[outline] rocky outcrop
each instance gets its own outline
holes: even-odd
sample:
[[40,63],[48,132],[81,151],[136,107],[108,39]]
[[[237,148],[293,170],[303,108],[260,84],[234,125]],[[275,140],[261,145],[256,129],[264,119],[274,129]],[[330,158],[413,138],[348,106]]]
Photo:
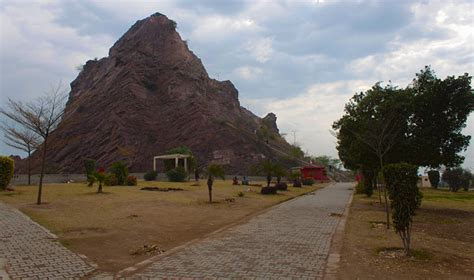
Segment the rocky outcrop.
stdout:
[[[175,29],[176,24],[165,16],[157,13],[145,19],[137,21],[111,48],[108,57],[87,62],[78,76],[71,84],[71,88],[64,118],[58,128],[51,136],[49,162],[63,172],[82,172],[83,158],[94,158],[103,166],[109,166],[112,162],[120,160],[126,162],[132,171],[146,171],[152,169],[152,157],[178,146],[189,146],[196,155],[200,165],[216,162],[224,165],[228,172],[246,172],[247,167],[269,157],[277,157],[272,149],[257,138],[256,131],[262,124],[269,126],[277,131],[275,114],[269,115],[263,120],[239,105],[238,91],[230,81],[218,81],[209,77],[200,59],[191,51]],[[272,142],[281,149],[290,149],[290,145],[279,136]]]

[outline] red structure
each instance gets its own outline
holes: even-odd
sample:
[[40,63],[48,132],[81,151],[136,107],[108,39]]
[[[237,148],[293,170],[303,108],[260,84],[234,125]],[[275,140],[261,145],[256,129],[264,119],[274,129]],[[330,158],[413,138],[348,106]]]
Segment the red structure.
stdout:
[[325,181],[330,179],[327,176],[326,170],[324,166],[305,166],[300,168],[301,175],[303,179],[306,178],[312,178],[319,181]]

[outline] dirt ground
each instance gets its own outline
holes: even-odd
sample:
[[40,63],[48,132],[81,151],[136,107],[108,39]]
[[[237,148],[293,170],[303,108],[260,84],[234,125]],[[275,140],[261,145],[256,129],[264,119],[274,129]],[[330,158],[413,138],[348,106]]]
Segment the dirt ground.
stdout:
[[445,190],[423,189],[424,196],[422,205],[414,219],[412,238],[413,257],[408,258],[398,253],[403,246],[400,238],[393,229],[386,230],[384,222],[385,218],[384,206],[379,204],[377,194],[372,198],[368,198],[363,195],[355,195],[346,226],[338,279],[474,279],[474,193],[461,191],[457,193],[451,193]]
[[[241,222],[271,206],[294,197],[322,187],[322,184],[297,188],[289,187],[288,191],[281,191],[276,195],[260,195],[260,188],[244,186],[233,186],[230,181],[217,180],[215,184],[213,194],[214,203],[209,204],[207,187],[205,181],[201,181],[199,186],[195,186],[195,182],[180,183],[158,182],[139,182],[139,186],[124,186],[104,187],[105,194],[96,194],[96,187],[87,187],[85,183],[63,184],[49,184],[43,188],[43,205],[35,205],[37,186],[16,186],[14,192],[0,192],[0,200],[17,208],[59,236],[60,242],[77,253],[83,254],[99,265],[100,270],[116,272],[159,253],[160,250],[167,250],[192,240],[197,239],[231,224]],[[164,192],[139,190],[145,186],[181,188],[184,190]],[[243,193],[244,197],[238,196],[239,192]],[[146,246],[147,250],[142,250]]]

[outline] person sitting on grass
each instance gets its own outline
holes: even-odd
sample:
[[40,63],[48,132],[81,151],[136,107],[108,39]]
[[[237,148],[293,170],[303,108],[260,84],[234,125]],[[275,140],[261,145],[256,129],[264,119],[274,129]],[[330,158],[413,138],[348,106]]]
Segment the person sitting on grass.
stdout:
[[233,185],[239,185],[238,179],[235,175],[233,178]]

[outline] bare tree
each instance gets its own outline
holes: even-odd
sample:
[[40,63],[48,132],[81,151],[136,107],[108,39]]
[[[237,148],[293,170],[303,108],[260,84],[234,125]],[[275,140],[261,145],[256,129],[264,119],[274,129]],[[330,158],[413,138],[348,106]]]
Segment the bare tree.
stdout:
[[0,108],[0,114],[1,114],[22,126],[26,129],[38,135],[42,142],[42,143],[38,148],[41,152],[41,167],[39,184],[38,189],[37,204],[41,204],[42,187],[48,147],[48,141],[51,134],[57,127],[63,116],[66,97],[62,88],[62,84],[59,82],[57,86],[52,86],[49,92],[47,92],[41,97],[31,102],[25,103],[9,99],[6,108]]
[[31,183],[31,159],[30,157],[32,152],[36,150],[40,143],[39,140],[39,136],[32,131],[28,129],[24,128],[19,129],[12,126],[2,125],[0,128],[4,133],[4,140],[5,144],[13,148],[26,152],[28,156],[27,161],[28,185],[32,184]]

